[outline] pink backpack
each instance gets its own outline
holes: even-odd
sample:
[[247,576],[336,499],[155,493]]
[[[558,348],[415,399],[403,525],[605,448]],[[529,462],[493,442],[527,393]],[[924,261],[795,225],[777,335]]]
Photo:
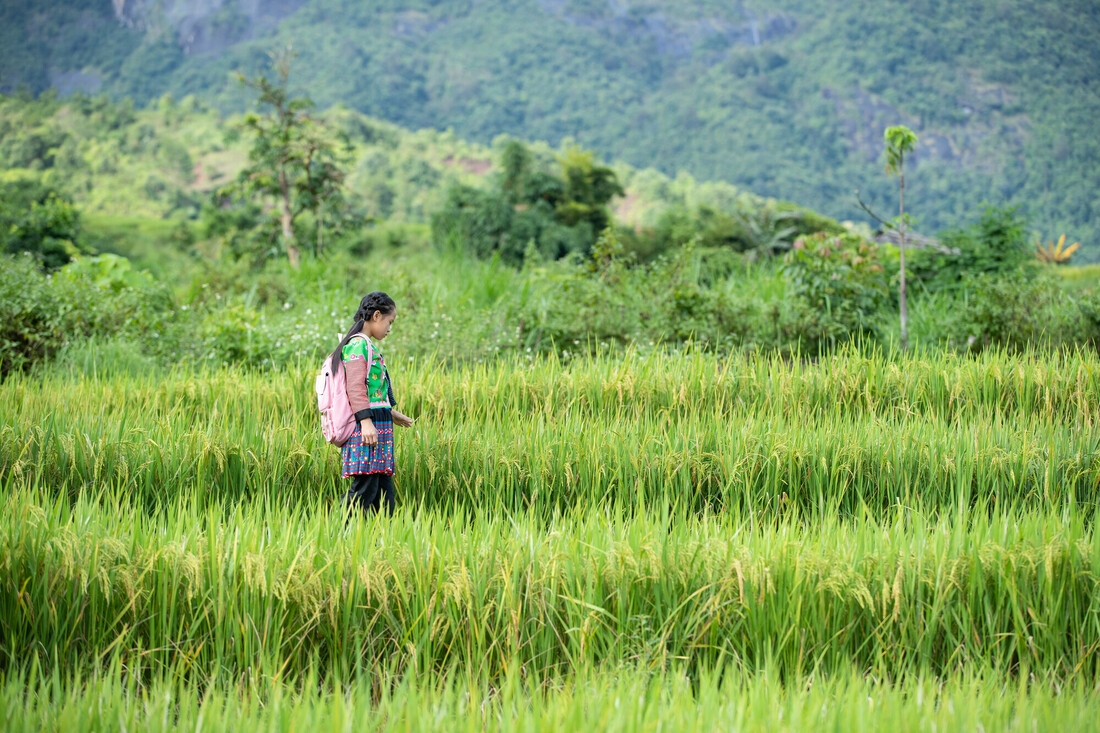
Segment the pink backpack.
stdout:
[[[335,372],[331,367],[331,354],[325,360],[315,382],[315,389],[318,407],[320,412],[322,433],[327,442],[340,447],[351,437],[357,424],[347,394],[346,371],[341,361]],[[361,334],[355,334],[352,338],[367,338]]]

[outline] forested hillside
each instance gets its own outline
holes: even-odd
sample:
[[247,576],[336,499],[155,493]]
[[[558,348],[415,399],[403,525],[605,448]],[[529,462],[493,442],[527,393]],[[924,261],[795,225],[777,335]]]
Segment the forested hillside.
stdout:
[[257,72],[267,61],[266,51],[291,43],[300,55],[295,78],[322,108],[338,102],[407,127],[452,128],[458,136],[486,144],[501,132],[557,145],[569,135],[606,158],[732,182],[757,193],[797,201],[841,219],[858,218],[853,190],[859,188],[883,210],[892,208],[891,184],[882,173],[882,128],[906,123],[921,137],[909,183],[909,206],[920,228],[931,233],[970,219],[983,202],[1021,205],[1046,239],[1064,232],[1083,241],[1080,260],[1098,259],[1100,152],[1093,130],[1100,108],[1096,68],[1100,68],[1100,12],[1094,3],[1041,1],[996,2],[751,0],[743,3],[662,1],[544,0],[516,2],[292,0],[263,4],[238,0],[151,3],[140,0],[15,0],[0,8],[0,89],[105,91],[143,104],[170,90],[178,99],[193,92],[225,112],[242,108],[247,99],[229,71]]
[[[0,183],[32,181],[70,197],[85,214],[180,222],[198,219],[216,191],[231,181],[245,164],[246,144],[241,138],[239,115],[224,115],[193,96],[177,99],[168,93],[144,108],[78,92],[62,100],[51,92],[34,99],[0,96]],[[329,132],[343,141],[348,159],[347,189],[354,209],[367,219],[398,224],[424,224],[443,207],[450,189],[463,185],[488,187],[497,173],[498,159],[509,138],[499,136],[491,146],[471,143],[450,132],[424,129],[413,132],[338,105],[321,113]],[[724,182],[701,182],[684,173],[673,179],[653,169],[638,169],[620,162],[613,170],[626,191],[614,201],[616,221],[629,227],[654,227],[671,207],[687,212],[702,204],[729,212],[739,206],[752,211],[777,204],[789,212],[798,208],[786,202],[769,201]],[[546,168],[557,167],[560,152],[538,142],[529,149],[536,165]]]

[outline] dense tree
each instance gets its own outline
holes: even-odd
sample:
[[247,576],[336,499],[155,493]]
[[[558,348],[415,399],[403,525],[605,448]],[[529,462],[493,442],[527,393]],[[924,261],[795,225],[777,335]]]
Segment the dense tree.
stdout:
[[22,180],[0,184],[0,250],[9,254],[31,253],[46,270],[58,269],[86,250],[79,244],[80,228],[79,214],[67,197],[35,181]]
[[299,267],[301,255],[295,231],[295,221],[303,213],[310,212],[317,223],[316,254],[321,250],[324,216],[337,220],[344,215],[342,189],[345,177],[345,155],[338,142],[321,121],[312,115],[313,103],[308,97],[291,95],[288,89],[292,53],[289,48],[272,56],[272,66],[277,78],[273,81],[262,75],[253,78],[239,77],[241,81],[257,92],[260,111],[246,114],[240,128],[251,137],[248,164],[240,173],[235,183],[222,191],[240,199],[260,197],[273,201],[283,247],[292,266]]
[[437,243],[456,242],[481,258],[498,253],[507,263],[521,264],[530,243],[542,256],[553,259],[571,252],[588,253],[601,232],[611,224],[610,200],[625,193],[614,171],[598,163],[593,153],[572,145],[557,157],[558,172],[537,168],[529,149],[519,141],[509,140],[502,151],[496,191],[486,191],[467,186],[457,186],[451,190],[444,208],[432,217],[432,232]]

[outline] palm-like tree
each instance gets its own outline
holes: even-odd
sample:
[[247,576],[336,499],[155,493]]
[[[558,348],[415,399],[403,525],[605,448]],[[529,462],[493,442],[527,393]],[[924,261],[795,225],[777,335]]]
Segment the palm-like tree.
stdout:
[[1036,256],[1043,262],[1054,264],[1067,264],[1080,245],[1080,243],[1076,242],[1065,248],[1066,235],[1062,234],[1056,244],[1052,241],[1048,241],[1045,247],[1042,243],[1036,242],[1037,251]]

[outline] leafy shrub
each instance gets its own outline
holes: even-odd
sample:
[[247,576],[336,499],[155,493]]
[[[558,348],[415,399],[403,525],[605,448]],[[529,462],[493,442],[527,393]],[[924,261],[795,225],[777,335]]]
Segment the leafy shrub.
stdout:
[[765,321],[763,303],[753,294],[736,295],[710,287],[717,269],[732,268],[732,264],[696,246],[694,240],[649,264],[635,264],[614,229],[609,228],[600,236],[584,268],[561,263],[527,269],[531,281],[541,285],[524,293],[517,311],[509,317],[520,324],[520,345],[536,350],[564,350],[570,352],[603,344],[680,344],[690,342],[708,349],[734,348],[771,341],[772,325]]
[[272,255],[276,249],[274,241],[260,228],[264,215],[260,205],[250,201],[235,206],[227,199],[216,199],[204,204],[201,210],[199,230],[203,239],[216,242],[222,250],[238,258],[256,258],[261,259]]
[[70,199],[33,180],[19,180],[0,183],[0,252],[15,255],[26,252],[32,254],[45,270],[53,270],[64,265],[74,257],[87,250],[79,244],[80,232],[80,218]]
[[799,335],[808,347],[832,346],[853,336],[874,335],[878,329],[878,314],[888,301],[888,292],[882,261],[877,247],[854,234],[833,236],[823,233],[798,238],[784,260],[782,272],[793,287],[792,294],[803,302],[807,309],[802,320],[806,327],[805,332]]
[[450,188],[444,207],[431,217],[431,233],[436,244],[467,252],[483,259],[499,254],[502,261],[515,266],[521,265],[529,242],[534,242],[542,258],[556,259],[575,252],[587,255],[596,240],[596,233],[606,229],[612,218],[607,202],[624,192],[612,169],[596,164],[592,153],[572,147],[559,156],[560,175],[536,169],[530,152],[518,141],[509,141],[503,150],[497,190],[487,190],[461,185]]
[[785,220],[795,229],[796,236],[803,236],[820,232],[833,235],[840,235],[846,233],[845,227],[833,218],[826,216],[808,208],[786,201],[780,201],[775,204],[775,209],[778,213],[795,215]]
[[1059,284],[1056,278],[1045,272],[1035,277],[1021,271],[1004,275],[983,274],[974,279],[971,294],[967,301],[965,319],[970,329],[969,345],[972,350],[979,351],[991,345],[1000,345],[1016,351],[1031,346],[1056,347],[1073,343],[1081,343],[1095,337],[1090,315],[1094,306],[1092,300],[1084,299],[1078,304]]
[[1084,338],[1095,347],[1100,347],[1100,289],[1095,289],[1081,294],[1078,300],[1078,306],[1082,315]]
[[239,364],[257,366],[271,360],[271,343],[266,332],[258,328],[261,314],[250,308],[237,304],[209,310],[199,325],[198,337],[191,346],[198,360],[204,359]]
[[767,201],[757,205],[740,203],[731,210],[701,204],[693,210],[681,205],[670,207],[664,211],[653,229],[638,236],[633,248],[643,258],[650,259],[659,254],[669,251],[693,239],[704,249],[727,249],[740,253],[747,253],[757,259],[784,252],[789,248],[794,237],[820,232],[838,235],[846,230],[836,221],[788,202]]
[[438,244],[456,244],[478,258],[487,258],[494,252],[504,249],[508,233],[511,228],[514,211],[503,196],[468,186],[455,186],[449,192],[443,210],[432,215],[431,226],[433,240]]
[[977,222],[967,227],[950,230],[941,235],[942,244],[951,249],[958,250],[958,255],[927,248],[918,250],[907,251],[907,276],[932,292],[966,287],[969,280],[983,274],[998,275],[1023,269],[1034,270],[1035,260],[1027,232],[1027,219],[1014,208],[987,207]]
[[126,258],[108,254],[90,258],[77,259],[56,273],[52,279],[52,286],[59,299],[59,313],[64,320],[67,329],[74,329],[84,336],[110,336],[116,334],[124,334],[138,338],[160,339],[173,317],[171,296],[167,288],[147,273],[135,270]]
[[58,315],[57,296],[49,286],[47,278],[42,275],[34,258],[29,255],[13,257],[5,256],[0,262],[0,345],[0,378],[54,354],[61,343],[60,322]]
[[41,274],[33,257],[4,257],[0,275],[0,370],[4,375],[15,370],[22,370],[39,361],[50,358],[65,344],[95,336],[107,337],[117,334],[125,334],[139,339],[156,340],[168,334],[173,316],[169,291],[146,274],[134,271],[126,259],[111,255],[76,260],[52,275]]

